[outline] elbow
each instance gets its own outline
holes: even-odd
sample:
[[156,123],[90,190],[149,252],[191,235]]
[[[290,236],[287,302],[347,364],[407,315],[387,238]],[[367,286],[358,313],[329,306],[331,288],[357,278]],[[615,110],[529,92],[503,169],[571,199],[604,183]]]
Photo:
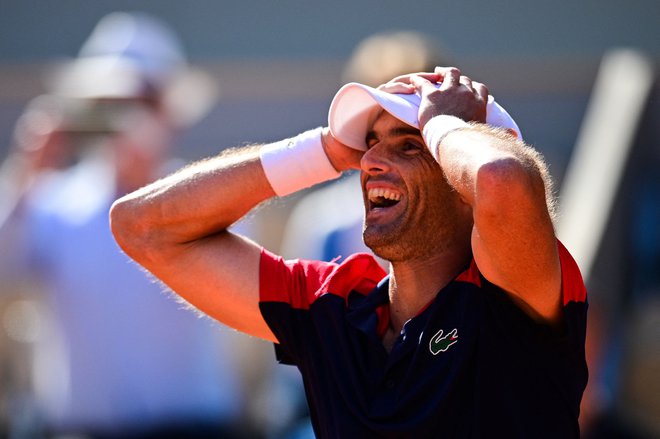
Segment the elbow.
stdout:
[[542,202],[545,206],[545,186],[542,177],[535,167],[528,165],[514,157],[504,157],[482,165],[477,172],[475,184],[475,206],[482,215],[490,217],[502,217],[508,214],[515,214],[529,206],[537,206]]
[[138,207],[135,201],[128,199],[125,197],[114,202],[109,211],[109,220],[110,228],[115,240],[121,249],[129,256],[139,262],[143,259],[149,246],[147,244],[151,240],[147,221],[142,218]]

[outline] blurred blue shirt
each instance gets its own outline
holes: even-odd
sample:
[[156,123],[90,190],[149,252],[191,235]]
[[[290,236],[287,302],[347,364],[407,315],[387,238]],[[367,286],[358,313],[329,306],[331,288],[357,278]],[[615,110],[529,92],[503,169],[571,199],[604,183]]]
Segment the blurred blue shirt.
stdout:
[[[34,371],[37,399],[49,428],[65,431],[74,428],[115,433],[138,427],[142,429],[166,425],[224,422],[237,416],[242,406],[242,395],[233,360],[232,333],[207,318],[201,318],[171,297],[164,287],[152,279],[119,249],[109,230],[108,211],[115,196],[112,172],[103,160],[88,159],[67,172],[45,178],[23,207],[20,243],[29,257],[23,267],[27,276],[38,276],[46,290],[54,325],[41,340],[36,351]],[[22,275],[14,266],[12,276]]]

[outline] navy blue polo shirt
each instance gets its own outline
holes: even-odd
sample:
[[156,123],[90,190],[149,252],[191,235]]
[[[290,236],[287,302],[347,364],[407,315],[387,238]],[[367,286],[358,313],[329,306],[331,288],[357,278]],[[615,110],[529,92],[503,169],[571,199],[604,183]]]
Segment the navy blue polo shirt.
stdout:
[[341,264],[298,260],[286,261],[263,249],[260,270],[260,310],[277,339],[276,351],[279,362],[296,365],[301,371],[316,436],[324,438],[467,438],[495,437],[518,438],[579,438],[578,416],[580,400],[587,381],[584,347],[586,323],[586,292],[577,266],[565,248],[558,242],[562,269],[563,327],[558,331],[536,323],[517,307],[505,292],[483,278],[474,262],[438,293],[433,301],[405,325],[389,354],[382,345],[382,337],[389,324],[388,277],[372,256],[364,254],[353,255]]

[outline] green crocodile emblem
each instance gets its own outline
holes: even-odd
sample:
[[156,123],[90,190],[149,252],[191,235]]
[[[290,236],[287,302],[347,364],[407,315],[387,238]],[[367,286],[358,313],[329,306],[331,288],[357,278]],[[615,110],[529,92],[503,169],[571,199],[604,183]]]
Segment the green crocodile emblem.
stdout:
[[443,336],[443,329],[439,330],[431,339],[429,345],[430,351],[433,355],[437,355],[441,352],[445,352],[449,347],[458,342],[457,329],[456,328]]

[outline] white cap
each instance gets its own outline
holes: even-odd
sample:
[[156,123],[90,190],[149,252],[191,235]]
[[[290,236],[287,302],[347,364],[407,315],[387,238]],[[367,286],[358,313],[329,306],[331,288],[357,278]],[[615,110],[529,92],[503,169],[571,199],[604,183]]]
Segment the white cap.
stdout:
[[[373,110],[380,107],[405,123],[419,129],[418,114],[421,97],[419,93],[409,94],[392,94],[358,83],[350,83],[343,86],[336,94],[330,106],[328,119],[330,131],[335,138],[346,145],[359,150],[366,150],[365,138],[372,122]],[[487,123],[494,126],[511,129],[522,139],[521,131],[510,115],[495,101],[493,97],[489,95],[487,107]]]

